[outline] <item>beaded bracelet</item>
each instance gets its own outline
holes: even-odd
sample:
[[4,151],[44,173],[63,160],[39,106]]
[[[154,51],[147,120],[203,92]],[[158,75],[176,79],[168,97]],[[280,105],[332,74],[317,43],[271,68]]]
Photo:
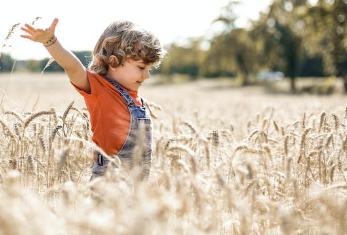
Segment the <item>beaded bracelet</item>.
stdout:
[[46,42],[42,44],[46,47],[48,47],[52,45],[57,41],[57,37],[54,35]]

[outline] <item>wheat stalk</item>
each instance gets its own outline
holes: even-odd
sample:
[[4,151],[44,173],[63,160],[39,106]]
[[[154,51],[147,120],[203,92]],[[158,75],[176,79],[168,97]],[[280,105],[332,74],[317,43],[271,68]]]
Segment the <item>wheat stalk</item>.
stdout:
[[46,64],[41,72],[41,77],[44,73],[44,71],[56,60],[52,57],[50,57]]
[[41,116],[46,115],[51,115],[55,113],[51,111],[41,111],[36,113],[35,113],[31,115],[24,121],[24,125],[23,128],[25,129],[32,121]]

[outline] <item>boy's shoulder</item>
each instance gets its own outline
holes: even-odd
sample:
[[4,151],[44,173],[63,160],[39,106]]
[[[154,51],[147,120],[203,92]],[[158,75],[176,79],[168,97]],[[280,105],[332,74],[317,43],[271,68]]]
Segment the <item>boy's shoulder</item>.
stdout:
[[103,79],[103,77],[95,72],[95,71],[88,69],[86,69],[87,73],[87,76],[92,77],[98,79]]
[[93,97],[96,98],[100,90],[106,87],[107,87],[107,85],[104,81],[103,77],[95,72],[89,69],[86,69],[87,78],[90,85],[90,91],[86,91],[75,85],[71,82],[70,82],[81,95],[85,98],[89,100],[92,100]]
[[101,75],[92,70],[88,69],[87,70],[87,75],[90,85],[95,87],[96,86],[108,87],[109,85],[105,78]]

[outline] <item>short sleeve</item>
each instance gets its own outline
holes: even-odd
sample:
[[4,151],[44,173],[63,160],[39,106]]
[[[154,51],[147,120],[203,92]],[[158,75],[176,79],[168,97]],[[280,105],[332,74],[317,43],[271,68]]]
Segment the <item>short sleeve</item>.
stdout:
[[74,84],[70,81],[70,82],[72,85],[77,91],[79,93],[85,98],[88,99],[96,96],[96,90],[97,90],[95,86],[96,86],[95,76],[90,70],[86,70],[87,76],[87,78],[89,82],[91,90],[90,92],[86,92],[86,91],[80,88]]

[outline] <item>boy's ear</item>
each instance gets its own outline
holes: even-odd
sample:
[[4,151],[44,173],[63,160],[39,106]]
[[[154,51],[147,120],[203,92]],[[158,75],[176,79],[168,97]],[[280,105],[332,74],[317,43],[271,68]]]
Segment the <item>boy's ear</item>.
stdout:
[[111,55],[108,60],[108,63],[110,67],[115,68],[119,66],[119,61],[117,57],[113,55]]

